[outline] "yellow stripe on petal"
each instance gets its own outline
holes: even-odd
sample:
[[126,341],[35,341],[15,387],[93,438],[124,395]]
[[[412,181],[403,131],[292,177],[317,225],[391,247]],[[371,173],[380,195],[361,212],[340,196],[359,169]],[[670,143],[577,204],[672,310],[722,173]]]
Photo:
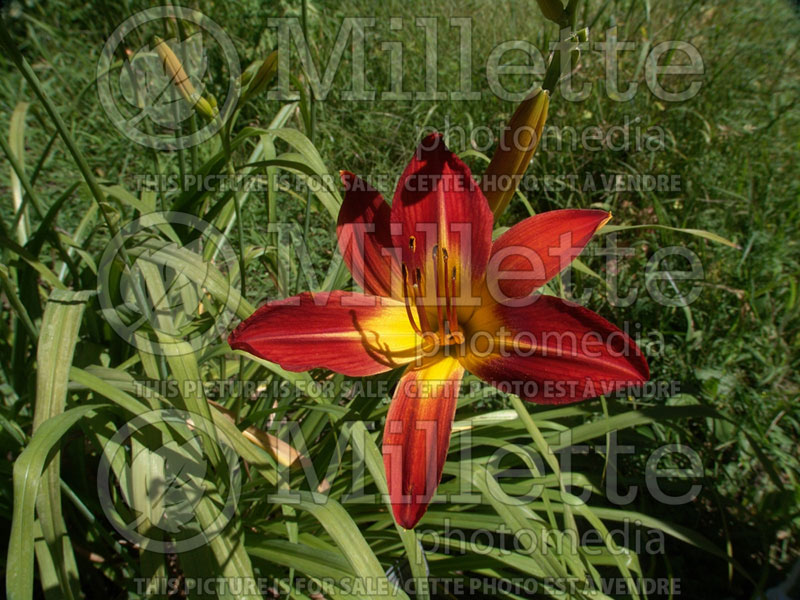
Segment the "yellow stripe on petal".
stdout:
[[421,350],[422,339],[412,328],[407,316],[404,304],[382,297],[381,302],[385,305],[383,310],[373,316],[364,318],[361,323],[355,325],[365,347],[369,349],[377,357],[382,358],[386,363],[398,366],[405,365],[418,356]]
[[268,304],[260,308],[231,334],[229,341],[232,348],[246,351],[265,360],[273,362],[290,371],[303,371],[313,368],[326,368],[350,376],[364,376],[380,373],[409,363],[419,354],[422,340],[416,335],[407,318],[404,304],[391,299],[339,291],[312,294],[307,292],[295,297]]

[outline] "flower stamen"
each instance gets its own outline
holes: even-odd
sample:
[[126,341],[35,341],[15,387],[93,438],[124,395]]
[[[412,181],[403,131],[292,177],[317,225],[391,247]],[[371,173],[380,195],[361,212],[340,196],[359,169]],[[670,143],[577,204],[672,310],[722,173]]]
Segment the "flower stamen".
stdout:
[[402,264],[403,286],[403,292],[407,316],[412,327],[417,334],[421,336],[423,334],[420,328],[417,324],[411,310],[410,301],[411,301],[410,294],[411,292],[409,284],[409,275],[408,270],[405,264]]
[[420,328],[425,332],[431,332],[432,330],[428,318],[424,303],[425,287],[420,268],[416,268],[416,281],[413,282],[413,287],[415,295],[415,303],[419,320]]
[[[435,267],[435,297],[437,314],[438,328],[438,334],[440,340],[443,344],[445,340],[444,323],[444,315],[441,303],[440,284],[439,259],[438,245],[434,245],[433,250],[433,258]],[[446,288],[446,277],[443,282]]]
[[[434,335],[443,346],[455,343],[462,343],[464,338],[460,331],[455,301],[457,270],[456,265],[451,267],[448,250],[436,244],[432,247],[433,270],[431,274],[434,280],[431,291],[426,284],[425,272],[413,264],[419,264],[416,256],[412,255],[410,268],[406,263],[402,263],[403,293],[407,317],[415,333],[423,337]],[[426,299],[432,295],[436,306],[437,328],[431,327],[430,319],[426,305]],[[413,253],[416,248],[416,240],[414,236],[409,236],[409,247]]]
[[450,309],[449,322],[455,326],[455,328],[451,332],[452,341],[456,343],[463,343],[465,339],[459,328],[457,311],[455,301],[457,285],[457,271],[454,265],[452,269],[451,287],[451,291],[450,295],[453,300]]
[[[448,267],[449,255],[445,248],[443,251],[443,265],[442,278],[445,291],[445,309],[448,329],[447,333],[449,338],[455,331],[458,331],[458,321],[453,318],[454,312],[453,308],[455,304],[453,291],[448,281]],[[456,270],[454,266],[452,270]]]

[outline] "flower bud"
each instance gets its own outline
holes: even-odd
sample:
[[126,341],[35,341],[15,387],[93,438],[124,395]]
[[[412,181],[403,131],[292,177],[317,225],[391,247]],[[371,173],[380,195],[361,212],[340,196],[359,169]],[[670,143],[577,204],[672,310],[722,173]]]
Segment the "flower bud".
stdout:
[[197,92],[178,57],[165,41],[155,36],[154,40],[156,44],[155,49],[161,60],[165,71],[168,75],[185,100],[199,113],[203,116],[209,119],[214,119],[214,110],[210,103]]
[[239,85],[242,89],[246,88],[252,79],[254,74],[253,70],[249,66],[240,76],[239,81]]
[[275,50],[264,60],[250,83],[244,96],[244,101],[262,92],[275,76],[277,72],[278,60],[278,52]]
[[536,0],[544,17],[560,25],[564,23],[566,16],[566,14],[561,0]]
[[502,214],[517,188],[521,179],[524,174],[539,143],[547,116],[550,95],[544,90],[538,89],[525,99],[516,110],[504,131],[501,140],[481,181],[482,190],[496,219]]

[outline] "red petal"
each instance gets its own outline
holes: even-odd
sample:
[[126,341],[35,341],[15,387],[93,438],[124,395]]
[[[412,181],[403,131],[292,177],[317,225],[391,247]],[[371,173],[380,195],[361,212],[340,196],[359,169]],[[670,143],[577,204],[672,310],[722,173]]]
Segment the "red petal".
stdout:
[[551,404],[568,403],[611,393],[629,386],[643,383],[650,378],[646,360],[633,340],[621,330],[590,310],[554,297],[540,295],[528,306],[510,307],[499,304],[479,309],[470,321],[466,332],[469,352],[464,362],[467,369],[498,388],[538,403]]
[[568,209],[542,213],[525,219],[500,236],[493,245],[487,272],[487,290],[495,302],[502,302],[508,298],[519,298],[527,296],[547,282],[566,267],[583,249],[594,234],[611,216],[607,211]]
[[383,439],[383,456],[391,501],[395,518],[400,525],[407,529],[413,528],[424,514],[440,480],[447,453],[460,383],[464,370],[454,358],[445,358],[421,368],[408,368],[398,384],[388,412]]
[[[433,247],[446,248],[454,265],[459,265],[465,281],[479,281],[484,273],[491,247],[492,213],[484,196],[475,182],[468,167],[446,147],[440,134],[431,134],[422,141],[400,179],[393,199],[391,220],[402,225],[401,230],[393,235],[394,245],[402,250],[402,261],[411,269],[420,268],[424,271],[433,267]],[[410,249],[409,238],[415,237],[415,250]]]
[[314,294],[308,292],[262,306],[231,333],[228,340],[232,348],[246,351],[258,357],[278,364],[285,369],[297,372],[322,367],[350,376],[366,376],[383,372],[410,363],[417,354],[418,337],[414,332],[407,318],[404,304],[391,299],[339,291]]
[[337,229],[337,235],[340,250],[356,283],[369,294],[397,298],[402,298],[402,282],[397,258],[398,252],[392,248],[392,238],[390,230],[390,219],[391,209],[380,194],[367,183],[350,172],[342,171],[341,178],[346,190],[343,203],[339,213]]

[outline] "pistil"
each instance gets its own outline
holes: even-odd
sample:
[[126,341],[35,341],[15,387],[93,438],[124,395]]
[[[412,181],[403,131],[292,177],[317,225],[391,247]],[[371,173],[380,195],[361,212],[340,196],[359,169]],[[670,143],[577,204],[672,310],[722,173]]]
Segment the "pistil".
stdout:
[[416,280],[413,285],[415,296],[415,301],[421,327],[424,332],[432,332],[424,303],[425,289],[420,268],[415,268]]
[[402,264],[403,286],[403,292],[407,316],[412,327],[418,335],[422,336],[423,334],[420,328],[417,324],[411,310],[410,300],[412,300],[410,297],[411,290],[409,284],[408,270],[405,264]]
[[[435,292],[438,328],[439,338],[441,343],[445,343],[444,322],[444,313],[441,304],[439,263],[438,245],[434,245],[433,250],[433,259],[436,267],[435,274]],[[446,279],[443,282],[446,289],[447,284]]]

